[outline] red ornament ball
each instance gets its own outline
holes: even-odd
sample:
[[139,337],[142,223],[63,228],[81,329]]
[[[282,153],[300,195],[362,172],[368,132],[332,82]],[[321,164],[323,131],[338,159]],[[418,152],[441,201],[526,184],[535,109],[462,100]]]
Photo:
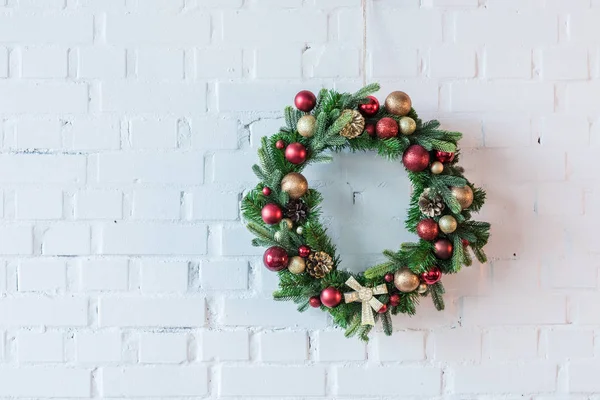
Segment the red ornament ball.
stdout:
[[401,300],[400,295],[396,293],[397,294],[394,294],[390,295],[390,305],[393,306],[398,306]]
[[310,297],[309,302],[310,306],[316,308],[320,307],[321,305],[321,301],[319,297],[320,296],[312,296],[314,297]]
[[378,99],[373,96],[367,96],[368,100],[368,102],[364,104],[360,104],[358,107],[359,112],[364,116],[367,117],[371,117],[375,115],[379,111],[380,105]]
[[273,246],[266,250],[263,257],[263,261],[268,270],[274,271],[278,271],[282,270],[286,268],[289,260],[288,255],[284,248],[277,246]]
[[293,164],[299,164],[303,163],[306,159],[307,153],[306,147],[300,143],[296,142],[288,145],[285,150],[285,158]]
[[388,283],[389,283],[393,282],[394,278],[394,274],[392,273],[387,273],[386,275],[385,273],[384,280]]
[[387,304],[383,304],[381,308],[378,311],[378,313],[382,314],[387,312],[388,308],[388,305]]
[[305,245],[301,245],[298,249],[298,253],[300,257],[305,258],[309,256],[311,251],[310,247],[309,247]]
[[279,223],[283,217],[283,213],[281,209],[278,205],[273,203],[269,203],[264,206],[261,211],[261,215],[263,220],[266,224],[273,225]]
[[433,267],[432,269],[427,272],[422,273],[421,276],[422,279],[426,284],[431,285],[436,283],[441,280],[442,274],[442,273],[440,269],[436,267]]
[[266,187],[263,187],[262,191],[263,195],[268,196],[271,194],[271,190],[270,188],[265,186]]
[[420,221],[417,225],[416,230],[419,237],[424,240],[431,241],[438,237],[439,233],[439,226],[435,220],[428,218],[430,219],[425,219]]
[[462,244],[464,247],[469,246],[470,242],[469,241],[465,239],[461,239]]
[[334,308],[340,304],[342,299],[342,294],[339,290],[335,288],[330,286],[323,290],[320,295],[320,299],[323,305],[330,308]]
[[420,172],[424,170],[428,167],[430,160],[430,155],[428,151],[423,147],[415,144],[408,147],[408,149],[404,152],[402,160],[404,165],[406,169],[412,172]]
[[278,140],[276,143],[276,148],[281,150],[285,148],[285,142],[282,140]]
[[370,123],[366,123],[365,128],[369,136],[374,137],[376,136],[376,128],[375,124]]
[[385,139],[397,136],[399,129],[398,123],[394,119],[389,117],[386,117],[379,120],[376,125],[376,132],[377,136],[381,139]]
[[453,246],[451,242],[447,239],[437,239],[434,244],[434,253],[437,258],[444,260],[451,259],[453,252]]
[[436,159],[441,162],[444,163],[452,162],[454,160],[455,154],[456,153],[448,152],[436,151],[435,154]]
[[294,103],[297,109],[301,110],[299,111],[309,112],[315,107],[317,100],[315,95],[311,92],[307,90],[303,90],[298,93],[295,97]]

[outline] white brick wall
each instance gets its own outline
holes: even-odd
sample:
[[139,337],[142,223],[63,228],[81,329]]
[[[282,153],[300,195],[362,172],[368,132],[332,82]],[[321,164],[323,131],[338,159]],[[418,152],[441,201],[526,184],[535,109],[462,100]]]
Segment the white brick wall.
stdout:
[[[73,398],[257,399],[392,399],[579,399],[596,398],[600,388],[599,255],[597,241],[600,189],[596,165],[600,143],[600,0],[368,0],[368,43],[366,72],[362,67],[362,21],[361,0],[0,0],[0,398],[61,399]],[[312,309],[301,316],[292,305],[269,300],[276,278],[261,265],[262,250],[253,248],[239,218],[239,201],[244,190],[256,182],[251,170],[260,136],[273,133],[282,123],[281,112],[298,90],[334,86],[342,90],[358,89],[365,73],[367,81],[382,82],[381,101],[390,90],[406,90],[423,117],[440,119],[446,129],[464,131],[462,162],[470,179],[484,185],[490,197],[481,217],[494,223],[489,262],[447,279],[446,311],[439,313],[425,299],[414,317],[397,317],[392,338],[375,331],[369,344],[344,339],[323,314]],[[409,199],[392,200],[409,193],[401,167],[358,155],[306,171],[328,196],[324,214],[333,218],[332,233],[342,249],[354,249],[365,258],[343,257],[348,266],[359,269],[376,258],[383,238],[393,244],[403,232],[397,224]],[[363,226],[374,208],[379,226]],[[361,192],[360,201],[350,206],[354,191]]]

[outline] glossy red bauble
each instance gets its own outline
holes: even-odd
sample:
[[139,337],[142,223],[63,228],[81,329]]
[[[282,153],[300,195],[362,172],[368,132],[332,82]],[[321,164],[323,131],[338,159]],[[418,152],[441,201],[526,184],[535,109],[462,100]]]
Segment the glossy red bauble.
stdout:
[[397,136],[399,129],[398,123],[392,118],[386,117],[379,120],[376,125],[376,131],[377,137],[381,139],[385,139]]
[[394,274],[392,273],[387,273],[386,275],[385,273],[384,280],[388,283],[389,283],[393,282],[394,278]]
[[387,304],[383,304],[381,308],[378,311],[378,313],[382,314],[386,312],[387,312],[388,309],[388,305]]
[[440,269],[436,267],[433,267],[432,269],[427,272],[421,274],[421,278],[426,284],[431,285],[436,283],[441,280],[442,274],[442,273]]
[[275,145],[277,149],[280,149],[281,150],[285,148],[285,142],[282,140],[278,140]]
[[320,296],[314,296],[309,299],[309,303],[311,307],[317,308],[321,306],[321,301],[319,297]]
[[439,227],[436,221],[432,219],[425,219],[420,221],[417,225],[416,230],[419,237],[424,240],[431,241],[438,237],[439,233]]
[[263,220],[266,224],[273,225],[279,223],[283,217],[283,213],[281,209],[278,205],[273,203],[269,203],[264,206],[261,211],[261,215]]
[[309,256],[311,251],[310,247],[309,247],[305,245],[301,245],[298,249],[299,256],[303,258],[305,258]]
[[367,117],[371,117],[375,115],[379,111],[380,105],[378,99],[373,96],[367,96],[368,100],[368,102],[364,104],[360,104],[358,107],[358,111],[364,116]]
[[271,194],[271,190],[270,188],[265,186],[266,187],[263,187],[262,191],[263,195],[268,196]]
[[451,259],[453,252],[453,246],[451,242],[447,239],[437,239],[434,244],[434,253],[437,258],[444,260]]
[[398,306],[399,304],[401,299],[399,294],[395,293],[397,294],[394,294],[390,295],[390,305],[393,306]]
[[279,271],[284,269],[287,267],[289,260],[286,250],[281,247],[277,246],[273,246],[266,250],[263,257],[263,261],[268,270],[275,271]]
[[315,106],[317,101],[316,96],[311,92],[307,90],[303,90],[298,93],[295,97],[294,102],[295,105],[298,110],[306,112],[310,112]]
[[295,143],[291,143],[286,147],[285,152],[285,157],[290,163],[295,164],[299,164],[303,163],[306,159],[307,153],[306,147],[300,143],[296,142]]
[[450,162],[454,160],[455,154],[456,153],[448,152],[436,151],[435,154],[436,159],[441,162],[444,163]]
[[333,287],[328,287],[322,291],[320,295],[320,299],[323,305],[327,307],[332,308],[337,306],[341,303],[342,297],[342,293],[337,289]]
[[462,244],[464,247],[469,246],[470,242],[469,241],[465,239],[461,239]]
[[376,136],[376,128],[375,124],[369,123],[368,122],[365,126],[365,130],[366,130],[369,136],[374,137]]
[[415,144],[408,147],[408,149],[404,152],[403,156],[402,161],[406,169],[412,172],[420,172],[424,170],[428,167],[430,160],[430,155],[428,151],[423,147]]

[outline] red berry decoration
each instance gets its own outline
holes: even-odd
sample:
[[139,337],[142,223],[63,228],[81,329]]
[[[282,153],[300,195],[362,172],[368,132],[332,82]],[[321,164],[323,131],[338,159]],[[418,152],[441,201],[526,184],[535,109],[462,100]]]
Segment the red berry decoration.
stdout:
[[368,100],[368,102],[364,104],[360,104],[358,107],[359,112],[364,116],[367,117],[371,117],[375,115],[379,111],[380,105],[378,99],[373,96],[367,96]]
[[439,227],[436,221],[432,219],[425,219],[420,221],[417,225],[416,230],[419,237],[424,240],[431,241],[437,238],[439,234]]
[[265,186],[266,187],[263,187],[262,191],[263,195],[268,196],[271,194],[271,190],[270,188]]
[[434,253],[436,257],[442,260],[446,260],[451,258],[453,253],[453,246],[451,242],[447,239],[437,239],[434,244]]
[[262,208],[261,213],[262,218],[265,223],[271,225],[279,223],[283,217],[283,213],[281,209],[278,205],[273,203],[269,203]]
[[456,153],[448,152],[436,151],[435,154],[436,159],[441,162],[444,163],[452,162],[454,160],[455,154]]
[[420,172],[424,170],[428,167],[430,160],[430,155],[428,151],[423,147],[415,144],[408,147],[408,149],[404,152],[402,160],[404,165],[406,169],[412,172]]
[[390,305],[393,306],[398,306],[401,300],[400,295],[398,294],[394,294],[390,295]]
[[319,296],[314,296],[309,299],[309,303],[311,307],[317,308],[321,306],[321,304],[322,304],[320,299]]
[[385,274],[384,279],[387,283],[389,283],[393,282],[394,278],[394,274],[390,273],[386,273],[388,274]]
[[376,132],[377,136],[381,139],[385,139],[397,136],[399,129],[398,123],[394,119],[389,117],[386,117],[379,120],[376,125]]
[[277,149],[281,150],[285,148],[285,142],[282,140],[278,140],[275,145]]
[[388,305],[387,304],[383,304],[381,308],[378,311],[378,313],[382,314],[387,312],[388,308]]
[[323,305],[330,308],[334,308],[340,304],[342,299],[342,293],[337,289],[333,287],[328,287],[322,291],[320,295],[320,299]]
[[462,245],[465,247],[469,246],[470,242],[469,241],[465,239],[461,239]]
[[315,107],[317,99],[315,95],[311,92],[307,90],[303,90],[298,93],[295,97],[294,103],[297,109],[305,112],[309,112]]
[[366,130],[369,136],[374,137],[376,136],[376,128],[375,124],[369,123],[368,122],[365,126],[365,130]]
[[310,247],[309,247],[305,245],[301,245],[298,249],[298,253],[300,257],[305,258],[309,256],[311,251]]
[[293,164],[299,164],[303,163],[306,159],[307,153],[306,147],[300,143],[296,142],[288,145],[285,150],[285,158]]
[[274,246],[267,249],[264,254],[263,259],[264,263],[268,270],[274,271],[278,271],[282,270],[286,268],[288,264],[289,258],[286,250],[278,246]]
[[431,285],[436,283],[441,280],[442,274],[442,273],[440,269],[436,267],[433,267],[432,269],[427,272],[422,273],[421,276],[422,279],[426,284]]

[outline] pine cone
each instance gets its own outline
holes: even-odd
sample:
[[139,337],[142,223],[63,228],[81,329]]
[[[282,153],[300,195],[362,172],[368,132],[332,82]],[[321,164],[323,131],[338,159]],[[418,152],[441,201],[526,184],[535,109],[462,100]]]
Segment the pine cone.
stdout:
[[324,252],[320,251],[321,252],[311,253],[309,256],[306,263],[308,273],[313,277],[319,279],[323,278],[327,274],[332,271],[333,267],[333,260],[331,256]]
[[423,192],[420,197],[418,203],[420,211],[425,215],[429,217],[435,217],[441,215],[441,214],[445,207],[443,200],[440,195],[433,195],[431,189],[427,188]]
[[354,110],[347,109],[342,112],[342,116],[350,114],[352,117],[351,121],[346,125],[344,126],[340,132],[340,135],[349,139],[357,137],[363,133],[365,126],[365,119],[358,111]]
[[297,199],[292,199],[287,203],[286,208],[286,217],[291,219],[294,223],[302,224],[306,219],[308,215],[308,208],[305,203],[301,200]]

